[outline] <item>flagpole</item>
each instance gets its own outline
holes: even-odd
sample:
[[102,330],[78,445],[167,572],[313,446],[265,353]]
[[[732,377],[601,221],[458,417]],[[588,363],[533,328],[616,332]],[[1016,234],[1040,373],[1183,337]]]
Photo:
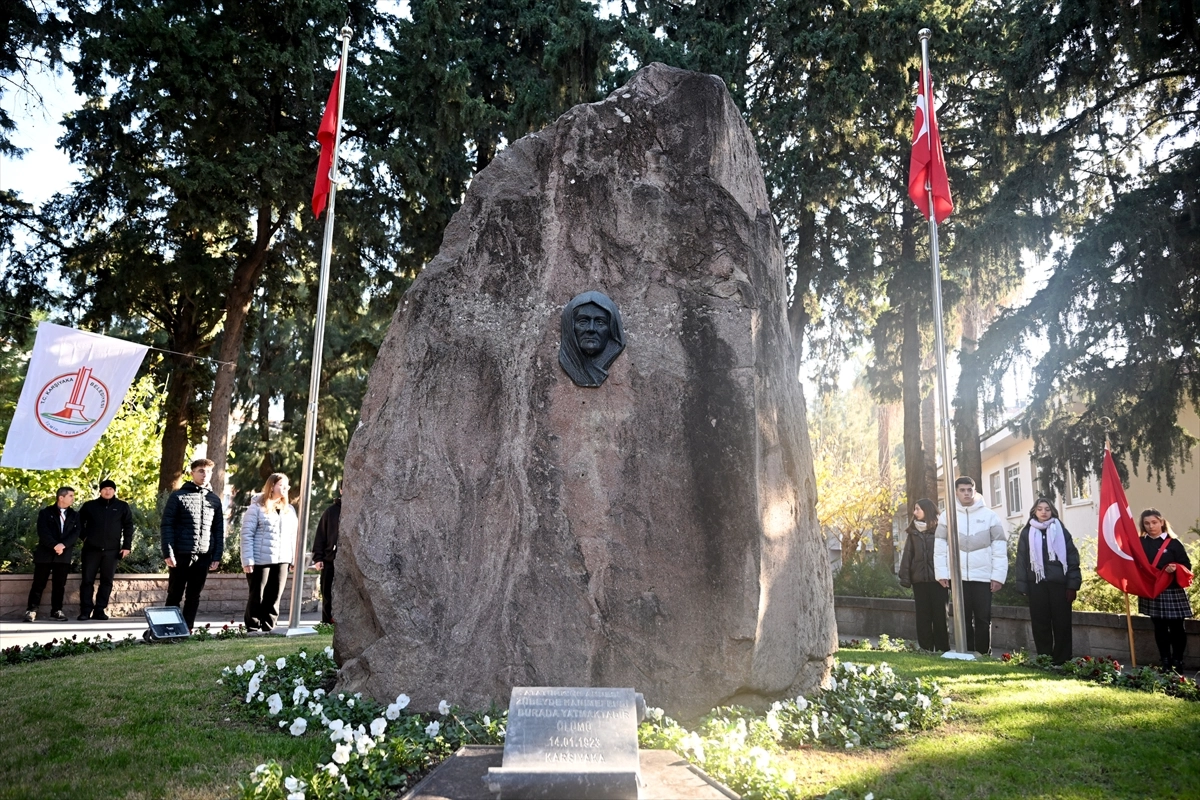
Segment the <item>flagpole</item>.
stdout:
[[[926,189],[929,210],[930,250],[933,286],[934,320],[939,402],[941,413],[941,440],[944,490],[946,499],[946,519],[955,651],[953,655],[947,652],[946,657],[970,660],[974,657],[966,651],[966,637],[957,523],[953,450],[951,436],[948,384],[945,359],[945,344],[937,226],[932,185],[927,172]],[[931,30],[923,27],[919,32],[922,52],[922,89],[929,118],[933,118],[934,108],[929,66],[929,42]],[[932,152],[933,137],[929,136],[925,138]]]
[[302,468],[300,506],[295,548],[293,581],[288,625],[284,634],[288,636],[316,633],[314,628],[300,626],[308,526],[311,515],[313,465],[315,453],[319,392],[334,223],[334,216],[338,169],[338,154],[342,125],[349,43],[353,33],[348,24],[340,30],[338,37],[342,44],[338,81],[337,116],[330,173],[330,182],[319,276],[319,286],[314,333]]

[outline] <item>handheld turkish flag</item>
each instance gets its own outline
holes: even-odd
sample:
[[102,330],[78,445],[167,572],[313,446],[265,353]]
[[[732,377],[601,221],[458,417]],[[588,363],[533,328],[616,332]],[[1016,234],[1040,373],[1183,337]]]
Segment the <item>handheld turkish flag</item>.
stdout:
[[927,186],[932,188],[932,200],[935,222],[941,223],[952,214],[953,207],[943,151],[933,106],[931,82],[923,70],[916,102],[908,191],[910,197],[926,218],[930,217],[930,197]]
[[331,186],[331,170],[337,131],[339,88],[341,69],[337,69],[321,123],[316,136],[321,148],[317,174],[312,197],[312,205],[314,216],[319,218],[326,206]]
[[1149,598],[1155,597],[1170,584],[1172,575],[1152,568],[1141,545],[1137,527],[1133,519],[1110,451],[1106,447],[1101,478],[1099,534],[1097,538],[1097,559],[1096,572],[1105,580],[1123,592]]

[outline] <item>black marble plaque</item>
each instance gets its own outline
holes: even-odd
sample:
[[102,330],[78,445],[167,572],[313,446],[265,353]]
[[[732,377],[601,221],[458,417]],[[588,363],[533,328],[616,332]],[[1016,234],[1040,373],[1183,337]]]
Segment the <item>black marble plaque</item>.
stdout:
[[637,732],[642,697],[632,689],[548,687],[514,687],[511,696],[502,768],[489,768],[487,781],[492,791],[499,792],[500,800],[527,800],[531,798],[555,798],[559,800],[637,800],[639,775]]

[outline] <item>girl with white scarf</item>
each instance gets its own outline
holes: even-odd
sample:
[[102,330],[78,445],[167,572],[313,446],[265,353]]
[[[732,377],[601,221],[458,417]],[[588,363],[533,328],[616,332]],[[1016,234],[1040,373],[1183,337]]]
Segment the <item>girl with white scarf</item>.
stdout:
[[1028,521],[1019,534],[1016,567],[1016,587],[1019,592],[1028,596],[1032,631],[1037,655],[1050,654],[1054,664],[1063,664],[1072,657],[1071,607],[1082,581],[1077,549],[1069,532],[1062,524],[1057,511],[1047,498],[1039,498],[1031,509]]

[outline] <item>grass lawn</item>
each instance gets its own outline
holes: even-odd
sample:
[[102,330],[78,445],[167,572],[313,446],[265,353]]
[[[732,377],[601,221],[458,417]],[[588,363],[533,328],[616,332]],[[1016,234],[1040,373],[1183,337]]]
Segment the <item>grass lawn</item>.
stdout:
[[[1110,688],[992,662],[955,662],[918,654],[843,651],[842,660],[864,663],[888,662],[900,676],[936,679],[955,697],[955,719],[935,731],[900,737],[889,750],[799,750],[785,756],[815,798],[837,787],[858,798],[871,791],[875,798],[1190,798],[1200,797],[1200,705],[1163,696]],[[137,648],[1,668],[0,798],[230,798],[255,765],[274,757],[294,774],[306,774],[330,753],[328,739],[311,735],[295,738],[251,722],[223,688],[214,685],[221,668],[263,653],[269,658],[329,644],[328,635],[294,640],[272,637]]]
[[300,770],[329,759],[329,741],[312,735],[296,738],[248,720],[223,688],[215,684],[222,668],[262,653],[272,659],[305,648],[313,652],[330,644],[331,636],[308,636],[300,640],[277,637],[146,646],[0,668],[0,722],[0,798],[85,800],[89,798],[228,798],[238,796],[237,785],[256,766],[272,756]]
[[876,800],[910,798],[1200,798],[1200,704],[1160,695],[1107,687],[992,661],[959,662],[919,654],[842,651],[841,660],[863,663],[888,662],[899,676],[936,679],[955,699],[954,719],[942,728],[898,739],[892,749],[833,752],[818,750],[792,751],[789,761],[815,797],[838,787],[858,798],[872,791]]

